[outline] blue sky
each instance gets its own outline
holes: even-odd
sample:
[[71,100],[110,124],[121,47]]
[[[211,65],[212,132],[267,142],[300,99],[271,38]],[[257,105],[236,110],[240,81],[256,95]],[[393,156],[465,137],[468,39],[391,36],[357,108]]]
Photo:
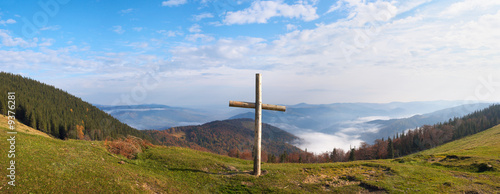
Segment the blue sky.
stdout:
[[254,96],[254,73],[263,73],[264,99],[266,103],[286,104],[309,103],[419,101],[438,100],[497,101],[500,97],[500,79],[494,76],[500,74],[500,5],[499,1],[477,0],[442,1],[422,0],[401,1],[365,0],[242,1],[224,0],[113,1],[109,0],[87,1],[63,0],[20,1],[9,0],[0,2],[0,70],[20,74],[53,85],[92,103],[105,104],[137,104],[156,103],[174,106],[202,106],[209,105],[226,106],[228,100],[241,100],[252,101]]

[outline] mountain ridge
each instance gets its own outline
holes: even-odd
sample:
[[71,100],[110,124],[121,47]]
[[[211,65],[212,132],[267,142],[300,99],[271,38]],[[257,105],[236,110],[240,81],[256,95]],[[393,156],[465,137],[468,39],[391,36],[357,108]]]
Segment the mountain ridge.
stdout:
[[[284,122],[290,121],[295,122],[306,121],[304,117],[311,115],[318,118],[306,123],[296,125],[300,128],[313,128],[317,130],[321,130],[331,126],[331,122],[325,124],[317,125],[320,123],[329,121],[335,122],[355,119],[359,116],[374,116],[378,113],[383,114],[391,113],[392,116],[402,114],[405,116],[412,116],[416,114],[422,114],[440,110],[441,107],[448,108],[453,105],[464,103],[461,101],[418,101],[414,102],[369,103],[347,103],[313,104],[301,103],[294,105],[284,105],[288,107],[287,113],[263,111],[263,118],[265,123]],[[254,113],[243,109],[232,109],[228,108],[224,109],[220,108],[216,110],[189,108],[158,104],[142,104],[137,105],[98,105],[96,106],[109,113],[120,120],[139,129],[163,129],[173,127],[187,125],[184,123],[199,124],[215,120],[220,120],[240,118],[253,118]],[[373,111],[367,114],[357,115],[345,117],[345,115],[339,119],[332,117],[328,118],[318,113],[325,113],[331,115],[331,111],[337,111],[349,114],[355,114],[357,110],[364,110],[366,107]],[[132,110],[144,106],[148,107],[165,108],[170,109],[170,113],[166,110],[163,112],[157,110],[158,115],[152,116],[144,112],[140,113]],[[174,111],[179,111],[187,117],[185,118],[181,117]],[[419,107],[419,110],[408,110],[413,107]],[[170,119],[170,118],[179,117],[176,119]],[[123,110],[127,108],[131,110]],[[398,107],[403,105],[403,108]],[[197,118],[197,121],[192,118]]]
[[137,129],[143,130],[144,129],[163,129],[186,125],[200,124],[210,121],[215,118],[205,111],[188,108],[171,106],[158,104],[140,104],[138,105],[119,105],[115,106],[107,105],[98,105],[97,107],[123,122],[135,127]]
[[[248,119],[234,119],[230,120],[214,121],[199,125],[175,127],[163,130],[143,130],[143,132],[163,145],[187,147],[200,150],[207,150],[216,153],[226,155],[235,148],[239,153],[247,152],[251,152],[254,140],[254,120]],[[299,141],[299,138],[285,131],[271,125],[263,123],[262,138],[262,143],[263,151],[275,155],[279,155],[285,151],[289,153],[299,152],[302,150],[290,144],[295,141]]]

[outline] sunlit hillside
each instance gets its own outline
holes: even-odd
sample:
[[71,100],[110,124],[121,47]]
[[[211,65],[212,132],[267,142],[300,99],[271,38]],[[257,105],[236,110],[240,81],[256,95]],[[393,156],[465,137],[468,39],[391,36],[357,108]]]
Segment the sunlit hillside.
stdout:
[[[1,177],[0,191],[6,193],[50,192],[61,193],[101,193],[106,192],[129,193],[199,193],[228,192],[250,192],[254,193],[269,192],[304,193],[343,192],[349,193],[368,192],[387,192],[458,193],[462,192],[477,193],[494,193],[500,189],[500,145],[500,125],[475,135],[420,153],[406,157],[389,160],[360,161],[343,163],[301,164],[263,164],[264,174],[259,177],[251,176],[252,162],[185,148],[156,146],[146,149],[134,159],[127,159],[122,156],[108,153],[102,141],[64,140],[49,137],[19,123],[16,145],[16,187],[7,185],[8,177]],[[1,115],[0,129],[0,138],[7,139],[7,118]],[[1,153],[8,153],[9,141],[0,141]],[[7,166],[8,161],[6,157],[0,160],[1,166]]]

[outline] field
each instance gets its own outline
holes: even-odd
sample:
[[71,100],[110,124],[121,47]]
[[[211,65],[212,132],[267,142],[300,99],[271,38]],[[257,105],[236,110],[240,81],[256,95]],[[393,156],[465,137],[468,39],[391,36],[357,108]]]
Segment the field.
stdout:
[[135,159],[126,159],[125,157],[111,154],[105,149],[103,141],[61,140],[49,137],[21,124],[17,124],[15,170],[16,176],[15,187],[8,185],[7,168],[10,160],[7,156],[10,144],[8,140],[6,117],[0,115],[0,150],[2,154],[0,161],[2,167],[0,179],[0,192],[5,193],[168,193],[212,193],[216,192],[231,193],[247,192],[252,193],[272,192],[285,193],[317,193],[330,192],[353,193],[365,192],[390,193],[498,193],[500,189],[500,125],[475,135],[422,152],[405,157],[389,160],[358,161],[345,163],[306,164],[263,164],[263,175],[259,177],[251,176],[252,162],[184,148],[155,146],[145,150]]

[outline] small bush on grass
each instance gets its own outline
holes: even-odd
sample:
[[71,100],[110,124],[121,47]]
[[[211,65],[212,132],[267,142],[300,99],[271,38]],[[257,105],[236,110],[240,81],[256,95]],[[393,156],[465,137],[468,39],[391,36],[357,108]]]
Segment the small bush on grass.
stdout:
[[114,154],[119,154],[124,156],[129,159],[135,159],[139,153],[141,153],[144,149],[148,149],[149,147],[153,146],[151,143],[146,140],[141,139],[137,137],[129,135],[127,138],[119,138],[115,140],[111,141],[105,140],[105,146],[108,151]]

